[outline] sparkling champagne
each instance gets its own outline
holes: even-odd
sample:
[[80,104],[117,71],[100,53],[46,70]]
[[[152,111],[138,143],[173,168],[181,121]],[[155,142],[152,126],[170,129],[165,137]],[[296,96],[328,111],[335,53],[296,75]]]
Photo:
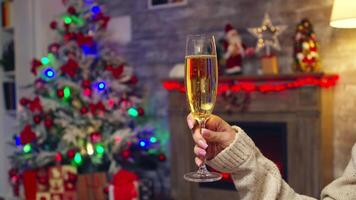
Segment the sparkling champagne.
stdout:
[[217,60],[216,55],[190,55],[185,57],[185,77],[186,91],[190,109],[194,118],[199,121],[202,121],[208,118],[211,114],[215,104],[217,92],[218,77]]

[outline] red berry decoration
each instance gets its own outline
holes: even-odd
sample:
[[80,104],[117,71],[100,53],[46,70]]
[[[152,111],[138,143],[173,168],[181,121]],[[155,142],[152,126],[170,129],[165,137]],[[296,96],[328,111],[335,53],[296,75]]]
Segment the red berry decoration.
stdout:
[[166,160],[166,156],[162,153],[158,155],[158,160],[161,161],[165,161]]
[[90,134],[90,137],[91,141],[95,143],[100,141],[101,139],[101,134],[98,130],[97,132],[94,132]]
[[64,94],[64,90],[62,89],[57,89],[57,93],[56,91],[57,95],[57,97],[62,98],[63,98]]
[[68,158],[73,159],[77,151],[76,149],[71,149],[67,151],[67,154]]
[[58,23],[56,21],[52,21],[50,24],[50,28],[54,30],[55,29],[57,29]]
[[53,125],[53,120],[51,119],[46,119],[44,122],[44,123],[47,128],[51,128]]
[[89,112],[87,111],[89,111],[87,107],[83,106],[80,110],[81,114],[85,114]]
[[141,107],[140,107],[137,109],[139,116],[143,116],[145,112],[143,108]]
[[130,157],[131,153],[130,151],[126,149],[127,150],[122,151],[121,155],[123,157],[121,158],[128,159]]
[[49,52],[54,53],[58,53],[59,47],[60,49],[60,44],[56,43],[51,43],[53,44],[49,45],[48,50]]
[[70,6],[67,11],[68,11],[68,13],[73,15],[76,14],[76,9],[72,6]]
[[60,152],[57,152],[56,156],[55,154],[55,161],[57,162],[61,162],[62,160],[62,154]]
[[90,80],[86,79],[84,80],[83,80],[81,85],[82,85],[83,88],[90,88],[91,83]]
[[33,118],[34,123],[39,124],[41,121],[42,120],[40,115],[35,115]]
[[30,100],[26,98],[22,98],[20,100],[20,104],[23,106],[29,105],[27,104],[30,103]]

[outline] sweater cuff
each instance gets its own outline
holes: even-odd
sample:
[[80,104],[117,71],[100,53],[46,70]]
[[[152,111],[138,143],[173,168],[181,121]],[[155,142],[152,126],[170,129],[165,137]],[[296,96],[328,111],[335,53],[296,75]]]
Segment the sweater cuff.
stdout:
[[254,142],[247,135],[242,129],[236,126],[233,126],[233,128],[236,132],[236,135],[234,140],[231,144],[212,159],[207,161],[206,163],[213,168],[219,171],[224,172],[232,173],[233,172],[251,155],[252,155],[254,151],[256,151]]

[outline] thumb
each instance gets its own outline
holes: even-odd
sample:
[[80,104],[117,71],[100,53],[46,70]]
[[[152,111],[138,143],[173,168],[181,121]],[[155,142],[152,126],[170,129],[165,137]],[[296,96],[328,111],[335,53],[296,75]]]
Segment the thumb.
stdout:
[[202,135],[204,139],[208,142],[212,142],[221,143],[225,141],[223,141],[224,137],[224,133],[222,132],[217,132],[207,129],[203,128],[202,131]]

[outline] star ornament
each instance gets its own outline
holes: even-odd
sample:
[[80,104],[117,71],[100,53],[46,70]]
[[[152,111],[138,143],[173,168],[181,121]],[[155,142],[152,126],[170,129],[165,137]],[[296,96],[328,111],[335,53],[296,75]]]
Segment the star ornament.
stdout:
[[256,51],[257,52],[259,52],[262,48],[266,48],[266,51],[267,55],[270,55],[270,49],[271,47],[278,51],[281,50],[280,44],[278,38],[278,36],[286,30],[287,26],[285,25],[281,25],[273,26],[273,25],[270,18],[268,14],[266,13],[263,20],[262,24],[260,27],[248,28],[248,31],[257,38]]

